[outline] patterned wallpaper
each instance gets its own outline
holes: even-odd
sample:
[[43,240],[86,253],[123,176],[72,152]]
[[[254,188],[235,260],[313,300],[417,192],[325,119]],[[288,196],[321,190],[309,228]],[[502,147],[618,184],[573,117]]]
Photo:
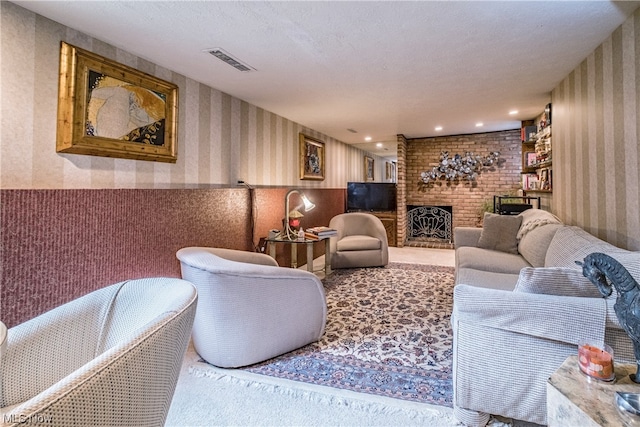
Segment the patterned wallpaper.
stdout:
[[[233,185],[240,179],[253,185],[289,186],[323,188],[345,188],[347,181],[361,181],[364,177],[364,158],[365,152],[193,80],[26,10],[4,0],[0,5],[2,22],[0,26],[2,129],[0,144],[0,188],[8,189],[135,188],[186,188],[216,185]],[[55,153],[60,41],[64,41],[177,84],[179,88],[178,162],[173,164]],[[326,168],[324,181],[302,181],[298,179],[298,132],[302,132],[326,142]],[[384,160],[374,155],[375,160],[375,179],[380,182],[384,177]]]
[[635,13],[559,84],[552,93],[554,200],[556,214],[567,223],[581,226],[591,233],[617,246],[640,251],[640,30],[640,8]]

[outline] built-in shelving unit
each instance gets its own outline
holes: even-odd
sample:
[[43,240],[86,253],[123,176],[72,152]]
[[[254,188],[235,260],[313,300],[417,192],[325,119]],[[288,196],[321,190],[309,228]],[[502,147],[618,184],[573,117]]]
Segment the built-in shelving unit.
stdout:
[[531,124],[527,125],[523,122],[522,133],[522,188],[524,192],[534,192],[551,193],[553,188],[552,165],[552,141],[551,118],[551,104],[548,104],[542,114]]

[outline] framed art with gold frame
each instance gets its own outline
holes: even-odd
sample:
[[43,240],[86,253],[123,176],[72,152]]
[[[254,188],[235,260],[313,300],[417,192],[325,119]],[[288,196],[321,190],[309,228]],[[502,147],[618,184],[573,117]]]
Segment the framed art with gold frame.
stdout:
[[364,156],[365,179],[365,181],[374,181],[374,160],[373,158],[368,156]]
[[62,153],[80,154],[175,163],[177,159],[177,117],[178,87],[174,84],[66,43],[61,42],[56,151]]
[[299,136],[299,156],[300,178],[302,180],[325,180],[325,143],[319,140],[300,133]]

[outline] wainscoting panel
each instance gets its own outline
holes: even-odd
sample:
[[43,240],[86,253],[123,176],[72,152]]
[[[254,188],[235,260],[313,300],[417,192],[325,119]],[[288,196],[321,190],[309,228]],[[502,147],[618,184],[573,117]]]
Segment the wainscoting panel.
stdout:
[[[270,229],[282,230],[283,226],[284,210],[284,201],[289,188],[257,188],[255,192],[255,199],[254,212],[256,224],[254,234],[254,243],[258,243],[260,238],[267,236]],[[345,212],[346,204],[346,189],[300,189],[317,207],[307,213],[301,208],[297,209],[305,216],[301,219],[301,228],[323,225],[328,226],[331,218],[336,215]],[[277,244],[277,253],[276,258],[280,266],[287,266],[291,265],[290,245]],[[322,242],[314,243],[314,258],[323,255],[325,246]],[[290,198],[290,210],[297,208],[301,202],[299,195],[293,193]],[[306,251],[301,246],[297,252],[298,256],[297,265],[306,264]]]
[[10,327],[57,306],[94,290],[122,280],[157,276],[180,277],[180,266],[175,256],[176,250],[186,246],[213,246],[246,250],[251,250],[249,191],[243,188],[233,189],[198,189],[164,190],[137,189],[103,190],[0,190],[0,277],[0,317]]

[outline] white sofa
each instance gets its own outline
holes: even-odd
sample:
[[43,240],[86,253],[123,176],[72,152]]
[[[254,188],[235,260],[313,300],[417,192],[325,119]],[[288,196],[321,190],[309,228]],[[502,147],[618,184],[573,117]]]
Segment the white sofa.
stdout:
[[546,381],[569,355],[577,355],[577,345],[582,341],[605,342],[613,348],[616,361],[635,362],[631,341],[619,324],[613,308],[616,293],[606,299],[602,298],[594,285],[582,275],[582,270],[575,262],[594,252],[604,252],[618,259],[640,282],[640,252],[630,252],[611,245],[574,226],[563,225],[557,218],[545,211],[532,209],[515,216],[487,215],[483,228],[460,227],[453,230],[456,253],[456,282],[452,320],[454,333],[453,364],[454,414],[459,421],[471,426],[485,425],[492,414],[546,425]]
[[164,424],[174,392],[189,339],[196,309],[197,293],[193,285],[183,280],[171,278],[150,278],[123,282],[100,289],[56,308],[8,330],[6,349],[0,361],[0,416],[3,426],[40,424],[50,426],[160,426]]

